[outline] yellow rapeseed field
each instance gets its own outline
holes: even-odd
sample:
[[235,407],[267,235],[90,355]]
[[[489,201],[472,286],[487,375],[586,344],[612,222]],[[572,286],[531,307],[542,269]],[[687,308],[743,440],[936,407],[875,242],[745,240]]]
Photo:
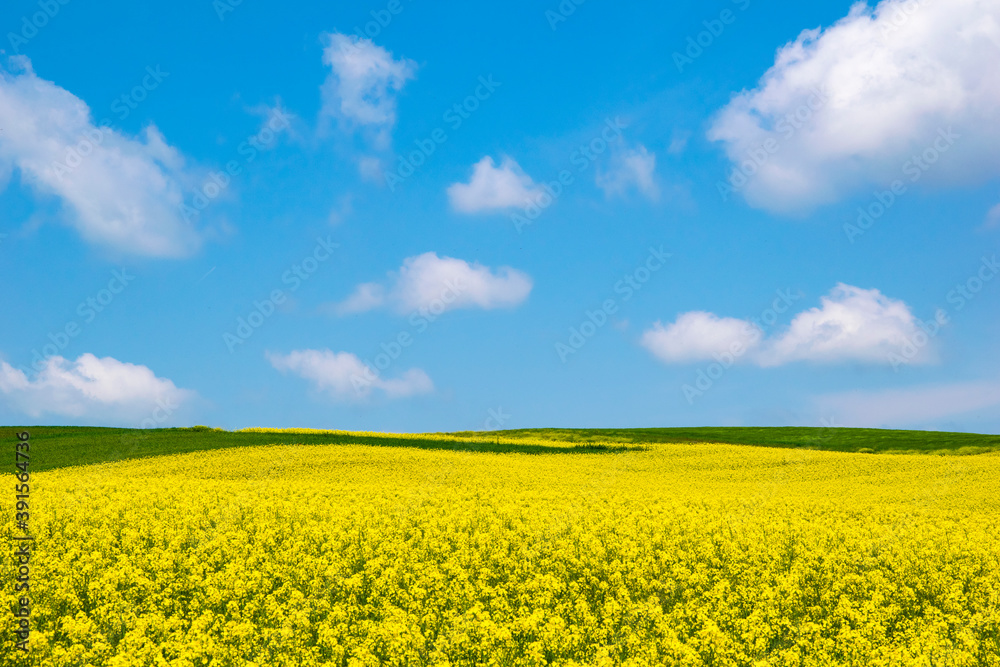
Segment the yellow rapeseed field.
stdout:
[[[16,661],[10,632],[2,634],[2,665],[88,666],[367,665],[680,665],[744,666],[881,665],[1000,665],[1000,454],[960,457],[851,454],[704,444],[652,445],[644,452],[511,454],[365,446],[281,446],[222,450],[32,473],[32,525],[38,541],[32,573],[32,647],[28,660]],[[0,572],[7,583],[14,577],[7,557]],[[10,587],[4,587],[6,609],[14,603]],[[12,512],[4,538],[14,533]]]

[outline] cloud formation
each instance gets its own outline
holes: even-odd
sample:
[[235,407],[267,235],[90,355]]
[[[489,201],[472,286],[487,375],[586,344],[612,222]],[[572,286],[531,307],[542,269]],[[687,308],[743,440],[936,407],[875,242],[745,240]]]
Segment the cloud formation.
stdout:
[[890,427],[894,428],[924,426],[939,420],[985,411],[992,415],[1000,405],[1000,383],[984,381],[977,381],[896,389],[869,391],[854,391],[823,395],[815,398],[814,402],[822,414],[833,415],[837,423],[849,427]]
[[512,158],[504,157],[498,168],[492,157],[486,156],[474,165],[470,183],[454,183],[446,189],[452,208],[457,211],[468,214],[526,206],[533,202],[543,192]]
[[32,417],[41,417],[48,414],[98,421],[137,424],[151,420],[159,424],[164,423],[178,409],[196,396],[195,392],[176,387],[171,380],[157,377],[148,367],[119,361],[110,357],[99,358],[87,352],[72,362],[60,356],[49,357],[33,381],[29,380],[23,371],[14,368],[5,362],[0,362],[0,397],[9,408]]
[[35,75],[26,57],[10,58],[14,71],[0,70],[0,165],[0,188],[4,181],[2,175],[18,169],[24,182],[39,195],[57,197],[65,208],[67,221],[88,241],[125,253],[158,257],[182,257],[194,253],[203,242],[199,233],[181,213],[184,191],[193,191],[200,183],[199,175],[186,167],[182,154],[169,144],[153,124],[146,127],[141,137],[132,138],[106,125],[95,125],[87,105],[68,91]]
[[607,197],[620,196],[634,188],[650,200],[655,201],[659,199],[660,191],[655,179],[656,154],[648,151],[646,147],[640,144],[635,148],[631,148],[617,153],[612,157],[610,169],[606,171],[598,171],[596,178],[596,183],[605,193]]
[[[737,359],[763,367],[772,367],[797,362],[831,363],[854,362],[891,365],[893,357],[924,335],[917,319],[904,302],[888,298],[875,289],[867,290],[840,283],[826,296],[822,297],[820,306],[798,313],[784,330],[766,338],[754,322],[733,318],[720,318],[710,313],[700,312],[685,313],[668,326],[658,322],[643,334],[641,344],[662,361],[672,363],[711,360],[730,355]],[[909,363],[929,362],[932,357],[929,346],[914,346],[915,352],[906,358]]]
[[500,267],[494,271],[485,266],[450,257],[439,257],[435,252],[429,252],[405,259],[398,272],[391,272],[386,283],[364,283],[357,286],[351,296],[333,307],[334,312],[341,315],[366,311],[386,306],[401,314],[428,311],[436,315],[449,310],[465,308],[479,308],[487,310],[517,306],[527,298],[533,286],[531,278],[526,274],[510,267]]
[[384,286],[378,283],[364,283],[358,285],[350,296],[342,302],[333,305],[332,310],[339,315],[347,315],[355,313],[366,312],[380,307],[386,302],[386,290]]
[[322,87],[322,100],[321,117],[340,119],[349,129],[360,127],[370,132],[376,149],[385,149],[390,145],[391,131],[396,121],[397,96],[407,81],[415,77],[417,66],[415,62],[402,58],[395,60],[390,52],[367,39],[336,33],[323,34],[324,42],[323,63],[332,69]]
[[746,346],[759,337],[759,330],[750,322],[735,318],[721,318],[711,313],[700,311],[692,311],[679,316],[676,321],[666,326],[659,322],[655,323],[652,328],[644,332],[640,343],[661,360],[668,363],[680,363],[711,359],[715,355],[728,353],[734,342],[741,342]]
[[[737,94],[715,119],[707,136],[724,144],[729,158],[747,179],[741,191],[751,205],[777,212],[802,213],[865,188],[884,186],[896,179],[947,182],[988,178],[1000,172],[1000,124],[996,123],[996,110],[1000,104],[1000,3],[975,0],[884,0],[874,7],[857,2],[846,17],[827,29],[804,30],[796,40],[779,49],[774,63],[754,89]],[[941,132],[948,133],[959,133],[945,160],[931,152]],[[926,153],[938,164],[909,163],[913,170],[904,173],[906,163]]]
[[[786,331],[766,342],[758,358],[758,363],[763,366],[775,366],[797,361],[832,363],[843,361],[856,361],[879,364],[888,363],[891,355],[896,354],[921,331],[917,320],[904,302],[888,298],[875,289],[866,290],[841,283],[827,296],[821,298],[821,306],[807,310],[795,316]],[[927,361],[927,353],[918,356],[914,361]]]
[[310,382],[315,391],[325,394],[336,401],[345,402],[367,399],[377,392],[389,399],[404,398],[433,392],[433,383],[423,370],[414,368],[406,371],[396,378],[383,379],[375,369],[361,361],[357,356],[347,352],[333,352],[329,349],[319,350],[295,350],[287,355],[267,353],[267,358],[274,368],[284,373],[290,372]]

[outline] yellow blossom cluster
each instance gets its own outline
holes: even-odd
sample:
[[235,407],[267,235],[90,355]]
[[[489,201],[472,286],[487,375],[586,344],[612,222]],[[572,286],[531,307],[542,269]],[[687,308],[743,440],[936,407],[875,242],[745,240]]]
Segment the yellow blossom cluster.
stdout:
[[[32,474],[32,631],[28,656],[16,656],[10,632],[0,637],[0,665],[124,667],[466,665],[956,666],[1000,664],[1000,455],[957,457],[867,455],[707,444],[653,444],[643,451],[523,454],[348,445],[262,447],[220,450],[63,469]],[[0,564],[2,581],[13,581],[10,558]],[[3,526],[5,544],[14,533],[13,513]],[[14,595],[5,583],[2,604],[11,609]]]

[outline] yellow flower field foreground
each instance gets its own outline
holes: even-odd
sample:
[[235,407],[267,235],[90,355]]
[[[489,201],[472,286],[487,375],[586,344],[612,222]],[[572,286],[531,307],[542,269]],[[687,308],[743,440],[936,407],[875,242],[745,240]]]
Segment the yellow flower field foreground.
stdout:
[[[4,665],[448,665],[1000,665],[1000,455],[946,457],[849,454],[685,443],[619,453],[505,454],[359,446],[289,446],[220,450],[32,474],[32,532],[39,538],[32,572],[33,624],[31,660],[15,663],[10,633],[4,633],[0,655]],[[11,559],[2,564],[4,582],[13,580]],[[12,605],[11,587],[4,586],[4,605]],[[3,531],[10,545],[12,514]]]

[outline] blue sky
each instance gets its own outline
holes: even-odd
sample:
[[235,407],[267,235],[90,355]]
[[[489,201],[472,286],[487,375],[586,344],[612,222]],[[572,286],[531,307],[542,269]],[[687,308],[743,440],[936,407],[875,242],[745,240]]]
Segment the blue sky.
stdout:
[[7,322],[0,340],[0,422],[16,424],[287,426],[404,431],[560,426],[831,425],[990,431],[1000,430],[999,271],[1000,176],[1000,2],[781,3],[746,0],[705,3],[512,2],[494,5],[406,0],[339,4],[185,0],[169,4],[13,0],[0,8],[0,272]]

